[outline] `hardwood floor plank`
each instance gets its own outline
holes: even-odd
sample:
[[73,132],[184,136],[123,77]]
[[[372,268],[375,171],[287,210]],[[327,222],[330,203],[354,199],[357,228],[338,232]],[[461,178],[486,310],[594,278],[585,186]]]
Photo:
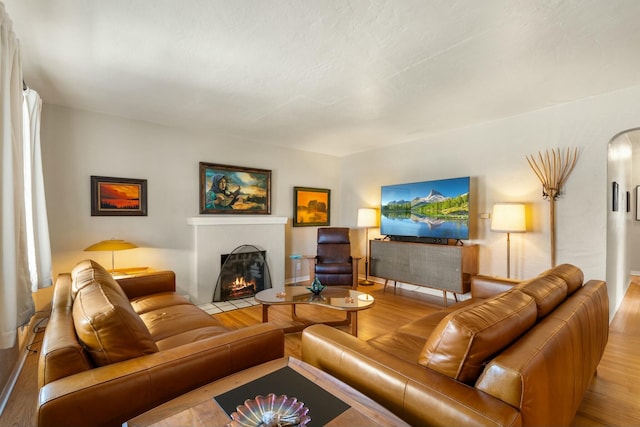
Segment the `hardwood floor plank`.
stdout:
[[34,351],[28,351],[28,353],[23,368],[17,380],[12,393],[3,412],[0,416],[0,426],[7,427],[17,427],[36,426],[35,413],[35,409],[37,404],[38,388],[37,384],[38,366],[38,358],[41,342],[43,338],[44,331],[36,333],[33,343],[29,348]]

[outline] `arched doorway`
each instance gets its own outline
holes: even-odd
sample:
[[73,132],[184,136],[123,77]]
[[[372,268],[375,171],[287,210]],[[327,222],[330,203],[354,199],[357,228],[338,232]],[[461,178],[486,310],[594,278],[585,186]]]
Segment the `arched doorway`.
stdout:
[[609,143],[608,148],[607,189],[607,280],[608,286],[616,288],[609,291],[609,296],[614,295],[618,301],[610,301],[616,308],[624,296],[630,281],[630,274],[640,274],[640,221],[636,221],[637,209],[637,201],[636,186],[640,184],[640,129],[636,128],[624,131],[614,136]]

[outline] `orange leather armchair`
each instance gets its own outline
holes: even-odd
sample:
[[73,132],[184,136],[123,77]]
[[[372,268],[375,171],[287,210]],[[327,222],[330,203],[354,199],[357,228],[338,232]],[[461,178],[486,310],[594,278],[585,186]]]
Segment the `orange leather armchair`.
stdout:
[[357,289],[358,283],[358,263],[361,258],[351,256],[351,250],[349,232],[349,228],[343,227],[324,227],[318,229],[317,242],[317,255],[311,258],[313,262],[310,263],[310,277],[312,282],[316,276],[324,286],[342,286]]

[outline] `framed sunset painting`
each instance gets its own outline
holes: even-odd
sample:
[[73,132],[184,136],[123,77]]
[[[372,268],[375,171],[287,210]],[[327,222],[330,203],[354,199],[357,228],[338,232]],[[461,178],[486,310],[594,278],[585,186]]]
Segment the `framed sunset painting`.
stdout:
[[147,180],[141,179],[117,178],[113,177],[91,176],[91,216],[147,216]]

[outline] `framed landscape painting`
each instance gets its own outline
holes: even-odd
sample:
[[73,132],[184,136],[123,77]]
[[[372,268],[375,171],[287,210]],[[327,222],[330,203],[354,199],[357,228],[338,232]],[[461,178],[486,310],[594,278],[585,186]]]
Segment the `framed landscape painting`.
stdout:
[[330,190],[326,189],[299,187],[294,187],[294,205],[293,226],[299,227],[304,226],[330,226]]
[[271,214],[271,170],[233,166],[200,162],[199,170],[200,180],[200,214]]
[[91,216],[147,216],[147,180],[143,179],[135,179],[96,176],[91,176]]

